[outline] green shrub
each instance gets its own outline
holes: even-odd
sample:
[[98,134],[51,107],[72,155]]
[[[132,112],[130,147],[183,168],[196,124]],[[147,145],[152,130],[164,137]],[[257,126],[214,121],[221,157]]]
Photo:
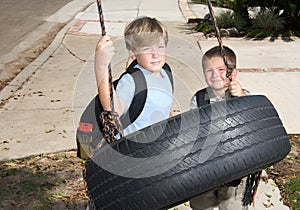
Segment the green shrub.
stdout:
[[291,31],[292,30],[287,30],[288,31],[284,31],[282,34],[283,37],[286,37],[297,36],[297,32]]
[[[225,5],[224,1],[218,0],[211,0],[212,5],[215,6],[223,6]],[[207,0],[192,0],[190,1],[194,4],[207,4]]]
[[234,15],[233,14],[231,11],[222,11],[217,17],[217,21],[219,28],[226,28],[235,27]]
[[255,31],[256,29],[261,30],[267,32],[277,32],[281,31],[284,27],[284,21],[280,16],[273,11],[275,10],[261,10],[257,15],[252,21],[252,27]]
[[244,18],[238,14],[235,13],[230,11],[222,11],[217,17],[217,21],[219,28],[227,28],[234,27],[240,30],[244,29],[244,28],[246,24],[246,20],[242,19]]
[[[281,36],[287,37],[292,36],[300,37],[300,0],[277,0],[275,1],[265,0],[211,0],[212,4],[227,8],[234,12],[224,12],[217,16],[217,23],[220,28],[226,28],[233,27],[237,28],[241,35],[247,34],[248,37],[263,38],[270,36],[274,37]],[[193,29],[206,33],[214,32],[211,22],[200,23]],[[250,19],[248,9],[253,7],[257,7],[261,8],[261,12],[256,15],[255,19]],[[201,3],[207,5],[207,0],[189,0],[193,3]]]
[[265,31],[260,29],[254,29],[256,30],[251,30],[247,33],[246,37],[253,38],[259,38],[257,39],[265,38],[271,36],[273,36],[273,33],[269,31]]
[[205,22],[198,23],[197,26],[194,27],[194,30],[199,31],[200,31],[206,34],[209,33],[213,32],[214,30],[212,25],[210,21],[203,21]]
[[206,0],[192,0],[190,1],[194,4],[206,4]]
[[247,25],[247,20],[243,19],[245,18],[239,14],[236,14],[235,12],[234,17],[235,27],[239,30],[244,30]]

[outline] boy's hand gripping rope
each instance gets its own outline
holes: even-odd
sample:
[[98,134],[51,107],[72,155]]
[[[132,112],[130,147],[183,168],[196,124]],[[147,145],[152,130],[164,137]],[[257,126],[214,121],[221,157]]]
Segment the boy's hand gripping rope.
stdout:
[[219,46],[221,50],[221,54],[224,60],[224,62],[227,68],[226,75],[227,79],[228,77],[231,82],[232,80],[232,76],[233,68],[230,67],[228,63],[226,54],[223,45],[219,29],[217,23],[216,17],[212,8],[212,5],[210,0],[207,0],[207,2],[209,9],[212,23],[214,27],[217,40],[218,40]]
[[[111,111],[108,111],[104,110],[100,115],[100,120],[103,126],[103,130],[102,130],[104,137],[109,143],[113,142],[117,140],[118,134],[121,135],[118,137],[122,137],[121,125],[118,119],[119,117],[117,113],[115,112],[114,108],[113,89],[113,85],[111,69],[111,65],[110,63],[108,67],[109,79],[109,86],[111,105]],[[100,24],[102,35],[102,36],[106,35],[103,12],[102,7],[101,0],[97,0],[98,9]]]
[[[262,171],[258,171],[258,172],[251,174],[247,176],[247,181],[243,198],[243,206],[251,205],[251,202],[254,206],[254,200],[257,190],[259,182],[261,177]],[[232,81],[232,74],[233,68],[230,67],[227,61],[226,53],[225,52],[222,41],[218,26],[217,24],[216,17],[213,10],[212,5],[210,0],[207,0],[207,2],[209,9],[212,23],[214,27],[216,36],[221,50],[221,54],[224,60],[224,62],[227,68],[226,75],[229,80]]]

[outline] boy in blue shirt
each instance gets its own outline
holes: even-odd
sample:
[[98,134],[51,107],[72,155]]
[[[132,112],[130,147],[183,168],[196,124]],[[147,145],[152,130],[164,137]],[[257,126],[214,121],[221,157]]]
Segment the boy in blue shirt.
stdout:
[[[125,29],[124,35],[127,49],[131,58],[135,61],[130,65],[142,72],[147,84],[147,95],[143,110],[136,119],[123,129],[123,133],[125,136],[150,125],[168,118],[170,115],[173,98],[173,90],[172,83],[168,75],[167,69],[165,69],[170,67],[166,64],[166,50],[168,39],[168,34],[166,28],[158,21],[154,18],[146,17],[140,17],[131,22]],[[104,110],[111,111],[109,86],[108,81],[108,67],[114,55],[114,49],[113,42],[109,36],[103,36],[99,41],[96,48],[95,57],[95,72],[98,88],[99,98]],[[114,108],[120,118],[127,113],[135,95],[135,84],[132,75],[126,74],[119,79],[116,87],[113,91],[114,104]]]

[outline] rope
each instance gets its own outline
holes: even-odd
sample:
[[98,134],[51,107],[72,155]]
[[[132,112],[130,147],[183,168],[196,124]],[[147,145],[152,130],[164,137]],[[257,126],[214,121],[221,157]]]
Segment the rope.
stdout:
[[[261,171],[254,173],[247,176],[247,178],[245,190],[242,202],[243,202],[243,206],[247,206],[253,204],[254,206],[254,201],[259,183],[261,177],[262,171]],[[217,40],[218,41],[221,52],[221,54],[224,60],[224,62],[227,68],[226,72],[226,76],[231,82],[232,80],[232,74],[233,68],[230,67],[227,61],[227,57],[225,51],[222,41],[220,33],[215,14],[214,13],[211,2],[210,0],[207,0],[207,2],[209,9],[212,23],[214,27]]]
[[244,195],[242,200],[243,206],[247,206],[253,204],[254,207],[254,202],[257,191],[257,190],[260,180],[262,173],[262,171],[258,171],[258,172],[251,174],[247,176],[246,185]]
[[[102,6],[101,0],[97,0],[98,9],[100,24],[102,35],[103,36],[107,35],[106,34],[106,30],[105,27],[103,11]],[[109,78],[110,92],[110,96],[111,102],[112,112],[114,112],[114,108],[113,93],[113,87],[111,68],[111,64],[109,64],[108,68]]]
[[217,40],[219,44],[221,50],[221,54],[224,60],[224,62],[227,68],[226,75],[227,79],[228,77],[231,82],[232,80],[232,76],[233,68],[230,67],[227,61],[227,57],[223,45],[219,29],[219,26],[218,28],[216,17],[213,10],[212,5],[210,0],[207,0],[207,2],[209,9],[212,23],[214,27]]
[[98,10],[99,17],[101,30],[102,34],[102,36],[106,35],[106,31],[105,26],[103,13],[101,0],[97,0]]
[[[118,115],[115,111],[114,107],[113,90],[113,83],[111,65],[110,63],[108,67],[109,79],[109,87],[110,95],[111,111],[106,111],[104,110],[99,117],[101,122],[103,126],[103,130],[102,131],[104,135],[104,138],[110,143],[115,141],[120,137],[122,137],[121,127],[120,123],[118,119]],[[106,36],[106,31],[105,27],[104,18],[101,0],[97,0],[97,3],[99,16],[101,31],[102,36]]]

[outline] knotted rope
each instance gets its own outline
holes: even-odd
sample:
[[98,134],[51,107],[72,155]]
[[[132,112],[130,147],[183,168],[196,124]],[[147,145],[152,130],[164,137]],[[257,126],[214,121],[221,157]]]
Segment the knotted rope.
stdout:
[[[119,121],[119,117],[114,108],[113,87],[112,73],[111,69],[111,65],[110,63],[108,67],[109,81],[109,87],[110,95],[111,111],[104,110],[104,111],[99,115],[101,124],[102,122],[103,128],[102,132],[105,139],[110,143],[115,141],[119,138],[122,137],[121,125]],[[102,35],[102,36],[106,36],[106,31],[105,27],[104,18],[101,0],[97,0],[98,9],[100,24]]]
[[[247,206],[253,204],[254,206],[254,200],[257,190],[259,183],[261,177],[262,171],[258,171],[258,172],[251,174],[250,173],[247,177],[246,184],[244,195],[242,200],[243,206]],[[207,2],[209,9],[212,23],[214,27],[217,40],[218,41],[221,52],[221,54],[224,60],[224,62],[227,68],[226,72],[226,76],[231,82],[232,80],[232,74],[233,68],[230,67],[228,63],[226,54],[223,45],[220,33],[215,14],[214,13],[211,2],[210,0],[207,0]]]

